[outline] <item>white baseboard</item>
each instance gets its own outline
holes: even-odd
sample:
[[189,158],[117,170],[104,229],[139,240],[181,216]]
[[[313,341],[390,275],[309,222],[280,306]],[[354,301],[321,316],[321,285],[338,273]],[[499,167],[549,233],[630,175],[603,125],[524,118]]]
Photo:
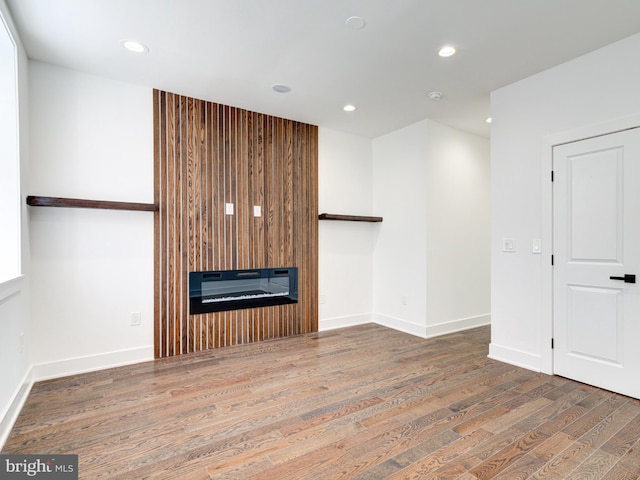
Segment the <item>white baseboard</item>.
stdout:
[[541,372],[541,360],[540,356],[508,347],[501,346],[494,343],[489,344],[489,351],[488,358],[537,372]]
[[370,312],[365,314],[361,314],[323,319],[319,319],[319,331],[324,331],[366,324],[373,322],[373,316]]
[[373,321],[377,324],[391,328],[423,338],[429,338],[457,332],[490,324],[491,320],[490,314],[488,314],[455,320],[434,325],[420,325],[401,319],[384,315],[374,314]]
[[479,327],[483,326],[490,325],[491,321],[491,314],[486,314],[477,316],[459,319],[434,325],[430,325],[426,327],[426,338],[428,338],[457,332]]
[[2,450],[11,431],[30,392],[34,382],[31,378],[32,370],[28,370],[23,379],[20,386],[13,396],[12,400],[0,420],[0,450]]
[[425,325],[420,325],[398,318],[386,315],[377,314],[373,314],[373,322],[380,325],[406,333],[423,338],[426,338],[426,329]]
[[133,364],[146,361],[150,361],[154,359],[154,346],[150,346],[112,352],[45,363],[37,364],[32,366],[32,377],[34,381],[38,381],[61,377]]

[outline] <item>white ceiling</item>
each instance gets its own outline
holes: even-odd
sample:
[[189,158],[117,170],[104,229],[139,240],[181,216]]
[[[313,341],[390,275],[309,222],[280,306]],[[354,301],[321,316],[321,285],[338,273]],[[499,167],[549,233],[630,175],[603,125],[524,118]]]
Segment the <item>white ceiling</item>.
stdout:
[[[629,36],[640,31],[640,0],[6,0],[30,58],[103,76],[374,138],[427,117],[482,136],[490,135],[485,119],[490,114],[489,93],[493,90]],[[120,40],[134,38],[149,46],[148,55],[136,55],[122,48]],[[350,29],[345,23],[348,16],[363,16],[367,26],[361,30]],[[451,58],[438,58],[437,51],[444,44],[453,44],[459,52]],[[276,94],[270,87],[278,82],[292,87],[289,94]],[[436,102],[427,99],[427,92],[440,90],[444,97]],[[346,102],[358,106],[356,112],[346,113],[341,110]]]

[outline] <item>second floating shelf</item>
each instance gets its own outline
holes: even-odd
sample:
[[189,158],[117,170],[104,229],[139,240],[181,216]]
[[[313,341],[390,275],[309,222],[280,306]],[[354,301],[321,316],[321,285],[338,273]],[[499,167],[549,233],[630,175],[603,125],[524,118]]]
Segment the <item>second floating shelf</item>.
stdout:
[[374,223],[383,221],[383,217],[370,216],[348,215],[336,214],[324,213],[320,213],[319,216],[319,220],[326,220],[347,221],[370,222]]

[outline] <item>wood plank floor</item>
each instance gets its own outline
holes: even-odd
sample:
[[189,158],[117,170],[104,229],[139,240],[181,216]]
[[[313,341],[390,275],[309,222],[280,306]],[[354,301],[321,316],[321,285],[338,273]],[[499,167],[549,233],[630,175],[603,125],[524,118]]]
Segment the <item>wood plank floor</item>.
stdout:
[[392,479],[636,479],[640,478],[640,401],[568,380],[535,373],[488,359],[489,326],[426,340],[371,324],[179,357],[36,383],[2,453],[78,454],[80,478],[85,479]]

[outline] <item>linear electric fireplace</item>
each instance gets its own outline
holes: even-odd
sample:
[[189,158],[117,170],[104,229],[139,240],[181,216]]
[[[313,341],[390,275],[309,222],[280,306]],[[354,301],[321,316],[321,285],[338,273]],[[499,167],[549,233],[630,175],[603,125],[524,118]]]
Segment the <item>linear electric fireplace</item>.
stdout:
[[190,314],[194,314],[239,309],[295,303],[298,301],[297,267],[279,268],[240,270],[206,271],[189,272],[189,298]]

